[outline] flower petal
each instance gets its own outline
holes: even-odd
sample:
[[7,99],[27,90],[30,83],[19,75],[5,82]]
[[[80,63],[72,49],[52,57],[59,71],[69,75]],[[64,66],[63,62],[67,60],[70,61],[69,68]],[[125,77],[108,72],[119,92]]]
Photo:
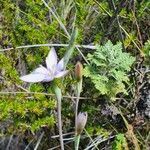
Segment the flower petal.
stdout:
[[56,64],[57,66],[57,56],[56,52],[54,48],[51,48],[51,49],[47,57],[46,58],[46,64],[49,71],[54,72],[55,72]]
[[20,79],[26,82],[28,82],[35,83],[33,82],[37,83],[35,82],[40,82],[44,80],[45,79],[45,75],[43,74],[36,73],[38,74],[34,73],[33,73],[20,77]]
[[41,82],[49,82],[53,80],[54,78],[54,76],[45,76],[44,80]]
[[32,75],[34,73],[38,73],[42,74],[49,75],[50,72],[43,66],[41,64],[40,67],[39,67],[32,72]]
[[59,78],[64,76],[70,71],[65,70],[67,71],[62,71],[57,73],[55,76],[55,78]]
[[64,70],[64,58],[63,58],[58,62],[57,66],[56,70],[57,68],[57,71],[61,71]]

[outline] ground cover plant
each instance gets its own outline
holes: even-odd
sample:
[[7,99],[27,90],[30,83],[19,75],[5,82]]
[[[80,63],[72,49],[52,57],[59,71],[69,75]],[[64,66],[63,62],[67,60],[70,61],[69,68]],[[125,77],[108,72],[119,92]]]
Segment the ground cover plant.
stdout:
[[140,1],[128,0],[105,0],[101,1],[97,0],[26,0],[0,0],[0,87],[0,149],[40,150],[55,149],[79,149],[92,150],[96,149],[117,150],[145,150],[150,148],[150,126],[149,122],[150,116],[150,25],[150,2],[145,0]]

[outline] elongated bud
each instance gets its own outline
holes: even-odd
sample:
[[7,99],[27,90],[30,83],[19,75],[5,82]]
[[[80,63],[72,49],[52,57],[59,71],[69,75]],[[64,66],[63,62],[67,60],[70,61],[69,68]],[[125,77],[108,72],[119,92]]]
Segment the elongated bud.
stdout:
[[78,82],[79,81],[82,79],[83,71],[83,65],[78,61],[75,67],[75,76]]
[[77,135],[81,134],[86,124],[87,120],[87,115],[88,117],[87,112],[80,112],[77,117],[77,121],[76,130],[76,135]]

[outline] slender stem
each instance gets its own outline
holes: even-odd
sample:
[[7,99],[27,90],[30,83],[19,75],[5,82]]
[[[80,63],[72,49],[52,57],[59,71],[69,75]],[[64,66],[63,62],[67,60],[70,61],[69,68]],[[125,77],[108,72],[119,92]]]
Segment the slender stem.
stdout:
[[61,150],[64,150],[63,136],[62,131],[62,126],[61,111],[61,101],[62,95],[61,94],[61,90],[58,86],[54,86],[54,90],[56,95],[57,101],[57,107],[58,121],[59,135],[61,147]]
[[75,150],[78,150],[79,146],[80,139],[80,135],[77,135],[77,121],[78,111],[78,107],[80,96],[80,95],[82,88],[82,78],[77,84],[77,97],[76,101],[75,114]]
[[[73,33],[70,37],[70,35],[67,30],[65,26],[62,21],[61,21],[59,16],[57,16],[59,15],[55,13],[48,5],[45,1],[46,0],[42,0],[44,4],[50,11],[56,20],[57,20],[61,27],[64,31],[68,38],[69,40],[70,38],[71,43],[70,43],[68,48],[71,49],[69,50],[70,52],[69,52],[71,55],[71,50],[72,48],[73,50],[75,46],[76,48],[82,56],[84,60],[85,60],[87,64],[89,64],[87,60],[84,56],[82,52],[81,52],[79,48],[74,45],[71,44],[75,44],[74,43],[77,37],[77,30],[74,29]],[[65,64],[67,64],[67,58],[65,61]],[[70,59],[69,57],[68,60]],[[70,47],[71,46],[73,47]]]
[[78,150],[79,148],[80,139],[80,135],[77,135],[75,138],[75,150]]
[[[34,94],[37,95],[35,94],[40,95],[45,95],[53,97],[56,96],[54,94],[41,92],[32,92],[28,91],[24,92],[17,92],[9,91],[11,92],[7,91],[9,92],[0,92],[0,96],[7,95],[9,95],[10,94],[15,96],[17,94],[26,94],[27,96],[27,94],[35,96],[34,95]],[[61,96],[64,98],[72,99],[76,99],[78,97],[72,96]],[[94,98],[84,97],[79,97],[80,99],[85,100],[89,99],[90,100]],[[118,99],[120,99],[119,97]]]
[[76,100],[75,113],[75,136],[77,133],[76,131],[77,127],[77,119],[78,111],[78,107],[80,96],[80,95],[82,88],[82,79],[78,82],[77,83],[77,94],[76,98],[77,96]]
[[111,0],[111,1],[113,8],[116,18],[118,29],[119,34],[121,42],[122,42],[122,46],[125,52],[125,48],[124,43],[123,41],[124,41],[123,38],[122,32],[120,26],[119,16],[115,5],[114,0]]
[[98,5],[108,16],[112,17],[112,15],[100,4],[101,3],[96,0],[92,0],[97,4],[98,4]]
[[76,105],[75,108],[75,135],[77,134],[77,130],[76,132],[77,128],[77,121],[78,109],[79,100],[80,94],[77,94],[76,104],[74,105]]
[[143,47],[143,43],[142,36],[140,30],[140,26],[139,28],[138,22],[135,15],[135,10],[132,10],[132,12],[135,22],[137,28],[137,32],[138,34],[139,40],[141,47]]
[[140,52],[142,56],[144,56],[143,52],[132,38],[122,26],[120,24],[120,27],[124,32],[130,39],[136,47]]
[[46,4],[45,0],[42,0],[42,1],[44,4],[50,11],[56,20],[57,20],[61,27],[64,31],[66,35],[67,35],[69,39],[71,38],[67,30],[66,29],[66,28],[60,19],[51,8],[52,7],[49,7],[47,3]]
[[139,147],[138,141],[133,131],[133,129],[132,124],[131,126],[123,115],[120,109],[119,111],[121,116],[123,120],[128,131],[127,132],[129,137],[131,138],[134,145],[135,150],[140,150],[140,145]]
[[[4,49],[0,49],[0,52],[12,50],[17,49],[29,48],[36,47],[51,47],[49,46],[54,47],[68,47],[68,44],[59,44],[55,43],[57,44],[53,43],[55,44],[40,44],[30,45],[26,45],[15,47],[8,48]],[[92,49],[96,49],[96,46],[88,45],[75,45],[76,48],[83,48]]]

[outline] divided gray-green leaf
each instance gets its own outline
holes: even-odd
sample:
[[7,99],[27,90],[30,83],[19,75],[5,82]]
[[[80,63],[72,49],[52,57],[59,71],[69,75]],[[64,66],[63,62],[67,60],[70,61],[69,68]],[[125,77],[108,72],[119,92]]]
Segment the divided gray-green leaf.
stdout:
[[84,71],[84,73],[85,77],[89,77],[97,90],[103,95],[106,95],[113,99],[114,97],[115,99],[116,94],[123,92],[125,94],[127,94],[125,87],[125,84],[128,84],[129,80],[127,72],[130,71],[132,65],[135,60],[135,58],[133,57],[128,53],[122,51],[122,46],[121,42],[119,42],[115,45],[113,45],[111,41],[109,41],[103,46],[97,45],[96,51],[95,52],[91,54],[91,53],[87,55],[87,58],[90,63],[90,65],[86,65]]

